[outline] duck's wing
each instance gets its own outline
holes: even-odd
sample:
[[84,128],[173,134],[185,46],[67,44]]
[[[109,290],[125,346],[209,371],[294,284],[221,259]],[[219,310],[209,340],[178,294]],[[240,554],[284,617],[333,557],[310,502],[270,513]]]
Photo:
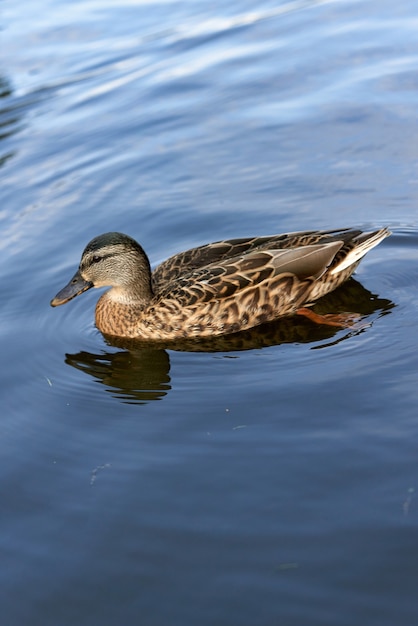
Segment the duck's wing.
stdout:
[[278,291],[283,290],[289,291],[289,281],[298,283],[302,281],[306,282],[306,288],[325,272],[342,246],[343,241],[334,241],[325,244],[307,245],[300,248],[264,250],[258,249],[222,262],[210,264],[179,277],[165,285],[158,294],[159,301],[175,301],[185,307],[215,300],[220,300],[232,297],[239,298],[241,293],[250,291],[255,288]]
[[360,230],[346,229],[319,231],[306,231],[267,236],[247,238],[238,238],[215,242],[187,250],[172,256],[156,267],[152,275],[154,290],[158,292],[175,279],[199,269],[210,265],[221,264],[228,260],[233,260],[252,251],[261,250],[267,251],[302,247],[319,243],[327,243],[333,241],[347,241],[360,234]]
[[204,268],[210,265],[221,263],[227,259],[233,259],[250,251],[268,244],[278,236],[265,236],[267,237],[244,238],[240,238],[215,242],[190,249],[172,256],[156,267],[152,275],[153,285],[156,291],[162,289],[165,285],[182,276],[190,273],[200,268]]

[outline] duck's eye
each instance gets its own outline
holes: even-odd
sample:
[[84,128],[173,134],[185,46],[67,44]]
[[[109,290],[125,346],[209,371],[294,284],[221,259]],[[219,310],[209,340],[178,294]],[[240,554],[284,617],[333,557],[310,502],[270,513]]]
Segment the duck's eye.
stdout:
[[102,257],[96,255],[92,257],[92,263],[97,263],[101,261],[102,259]]

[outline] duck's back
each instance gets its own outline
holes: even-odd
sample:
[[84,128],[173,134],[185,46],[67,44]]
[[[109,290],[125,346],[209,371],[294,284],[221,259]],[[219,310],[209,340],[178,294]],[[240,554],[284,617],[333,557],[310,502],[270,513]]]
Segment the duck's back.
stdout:
[[334,241],[343,241],[345,245],[350,245],[354,238],[361,234],[361,230],[347,229],[319,231],[307,231],[249,238],[238,238],[220,241],[196,247],[174,255],[169,258],[156,267],[152,275],[153,290],[158,293],[170,283],[180,277],[212,264],[221,264],[226,261],[256,250],[269,250],[295,248],[321,243],[328,243]]

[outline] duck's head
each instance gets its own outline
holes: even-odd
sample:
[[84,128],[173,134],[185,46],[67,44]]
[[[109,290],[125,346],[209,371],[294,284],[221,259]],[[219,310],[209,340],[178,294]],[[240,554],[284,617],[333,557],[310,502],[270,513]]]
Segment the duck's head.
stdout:
[[111,232],[99,236],[90,241],[83,252],[78,270],[66,286],[52,299],[50,304],[54,307],[64,304],[76,296],[93,287],[101,287],[108,286],[112,287],[111,293],[115,299],[130,301],[136,300],[143,301],[149,300],[152,295],[151,284],[151,271],[149,261],[142,247],[132,238],[124,234],[116,232]]

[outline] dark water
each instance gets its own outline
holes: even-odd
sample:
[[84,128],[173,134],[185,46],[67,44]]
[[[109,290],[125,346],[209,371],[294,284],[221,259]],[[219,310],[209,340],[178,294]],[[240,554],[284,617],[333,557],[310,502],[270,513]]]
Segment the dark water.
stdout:
[[[2,2],[2,57],[0,65],[1,373],[0,401],[1,571],[0,588],[2,624],[14,625],[272,625],[388,626],[417,623],[418,490],[417,421],[418,148],[417,11],[416,2],[170,2],[70,2],[51,0],[42,4]],[[154,264],[179,250],[216,239],[304,229],[388,225],[394,234],[364,259],[353,281],[322,304],[323,310],[356,310],[362,314],[362,327],[348,331],[312,326],[308,321],[283,322],[243,340],[203,346],[199,352],[144,346],[133,349],[108,344],[92,324],[96,291],[54,311],[48,302],[74,272],[87,240],[103,231],[120,230],[140,240]]]

